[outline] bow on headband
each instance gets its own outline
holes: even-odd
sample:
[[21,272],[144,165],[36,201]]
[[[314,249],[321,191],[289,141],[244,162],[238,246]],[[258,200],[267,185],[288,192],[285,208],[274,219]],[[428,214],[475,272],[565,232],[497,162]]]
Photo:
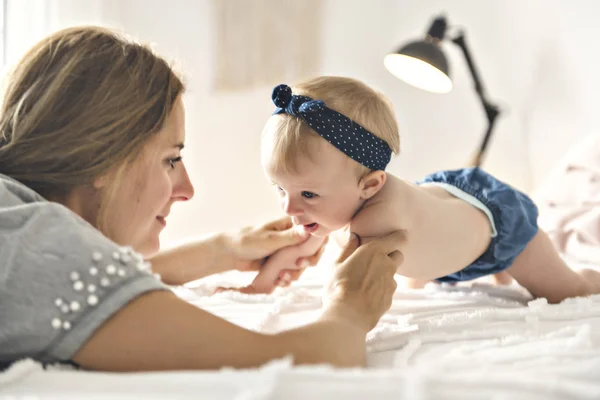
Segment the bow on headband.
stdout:
[[300,118],[322,137],[352,159],[373,170],[384,170],[391,159],[391,150],[387,143],[341,113],[327,107],[323,101],[300,95],[293,95],[291,88],[283,83],[274,88],[272,95],[273,103],[278,107],[275,111],[274,115],[283,113]]

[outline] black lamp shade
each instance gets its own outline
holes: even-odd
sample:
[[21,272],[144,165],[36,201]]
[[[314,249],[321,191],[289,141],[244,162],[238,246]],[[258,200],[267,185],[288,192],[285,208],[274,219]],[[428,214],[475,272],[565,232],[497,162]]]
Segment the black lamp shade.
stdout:
[[437,44],[430,40],[412,42],[402,47],[396,52],[387,55],[384,60],[384,65],[393,75],[409,84],[424,90],[437,93],[448,93],[452,88],[452,83],[449,77],[449,68],[447,60],[442,50]]
[[449,76],[449,66],[446,57],[440,47],[429,41],[417,41],[408,44],[400,49],[398,53],[424,61],[436,68],[448,76]]

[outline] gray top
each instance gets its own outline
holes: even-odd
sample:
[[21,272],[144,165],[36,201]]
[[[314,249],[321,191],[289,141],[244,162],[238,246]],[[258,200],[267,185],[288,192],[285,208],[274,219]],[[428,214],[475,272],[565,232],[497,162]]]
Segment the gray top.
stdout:
[[68,361],[86,340],[113,314],[134,298],[145,292],[158,289],[169,289],[152,274],[140,255],[127,248],[120,247],[111,241],[77,215],[62,205],[47,201],[32,190],[16,181],[0,174],[0,369],[15,360],[26,357],[45,362]]

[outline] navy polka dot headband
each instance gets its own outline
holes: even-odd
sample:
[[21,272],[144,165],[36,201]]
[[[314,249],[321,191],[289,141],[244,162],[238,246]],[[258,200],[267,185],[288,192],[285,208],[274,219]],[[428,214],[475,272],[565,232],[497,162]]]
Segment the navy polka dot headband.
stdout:
[[272,99],[277,108],[273,115],[284,113],[300,118],[304,121],[316,132],[326,140],[355,161],[373,170],[384,170],[391,159],[391,150],[385,141],[377,137],[357,123],[342,114],[327,107],[323,101],[300,95],[293,95],[290,87],[284,84],[275,87],[272,94]]

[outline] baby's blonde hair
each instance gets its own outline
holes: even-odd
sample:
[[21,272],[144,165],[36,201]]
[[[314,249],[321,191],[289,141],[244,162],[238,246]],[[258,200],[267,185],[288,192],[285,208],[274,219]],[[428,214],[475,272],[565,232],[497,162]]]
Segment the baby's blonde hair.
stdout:
[[[329,76],[322,76],[305,81],[296,85],[292,89],[294,95],[304,95],[316,100],[322,100],[328,108],[332,109],[346,116],[356,122],[387,143],[393,153],[398,154],[400,149],[399,127],[391,103],[383,94],[355,79],[345,77]],[[297,172],[297,158],[304,157],[311,159],[311,143],[314,143],[314,137],[321,137],[300,118],[283,113],[271,117],[263,130],[263,157],[268,156],[273,166],[287,172]],[[367,167],[358,164],[357,171],[360,177],[371,170]]]

